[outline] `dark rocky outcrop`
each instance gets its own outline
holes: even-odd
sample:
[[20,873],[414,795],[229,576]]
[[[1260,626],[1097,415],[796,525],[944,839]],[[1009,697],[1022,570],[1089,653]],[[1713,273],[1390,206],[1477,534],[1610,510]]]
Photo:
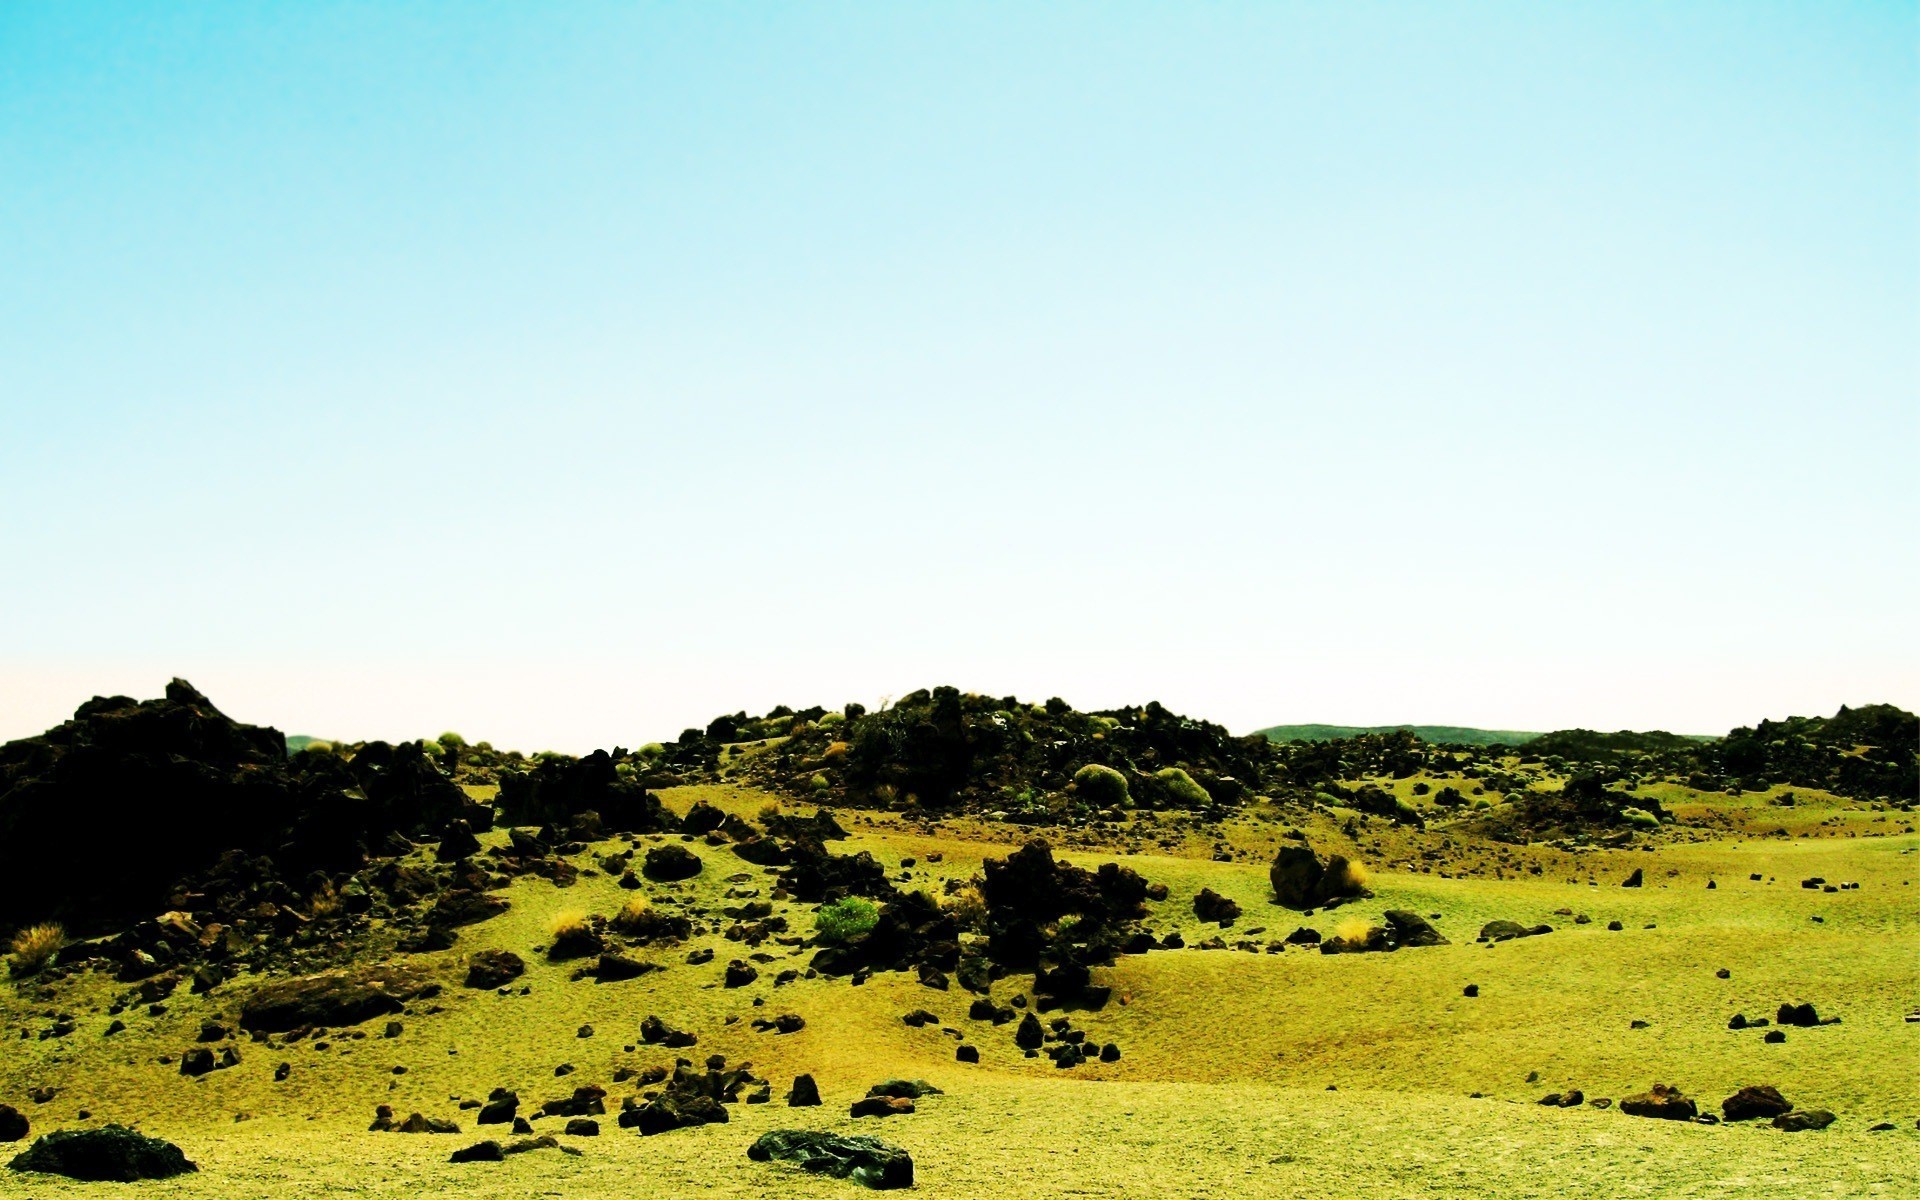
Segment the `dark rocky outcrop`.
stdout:
[[165,1179],[199,1170],[176,1145],[111,1123],[98,1129],[58,1131],[44,1135],[9,1164],[12,1170],[59,1175],[78,1180],[125,1182]]
[[607,751],[597,750],[582,758],[549,757],[525,771],[502,773],[495,809],[503,823],[518,826],[570,826],[585,813],[595,813],[604,832],[633,833],[672,832],[681,824],[640,781],[637,775],[625,772]]
[[889,1189],[911,1187],[914,1179],[912,1159],[906,1151],[869,1137],[847,1137],[816,1131],[794,1130],[774,1130],[763,1135],[750,1146],[747,1156],[756,1161],[782,1160],[792,1162],[809,1172],[847,1179],[873,1189]]
[[97,697],[80,706],[72,720],[41,735],[0,746],[0,928],[57,918],[76,931],[95,930],[164,910],[176,881],[212,867],[229,851],[264,857],[283,878],[298,878],[314,870],[353,871],[395,834],[436,835],[458,817],[486,829],[491,810],[470,800],[416,744],[367,743],[351,755],[303,754],[289,758],[280,731],[233,722],[189,684],[176,678],[161,699],[139,702],[126,697]]
[[274,1033],[312,1026],[337,1028],[400,1012],[405,1002],[435,987],[420,969],[396,966],[383,966],[351,971],[335,971],[260,985],[242,1004],[240,1026],[251,1032]]

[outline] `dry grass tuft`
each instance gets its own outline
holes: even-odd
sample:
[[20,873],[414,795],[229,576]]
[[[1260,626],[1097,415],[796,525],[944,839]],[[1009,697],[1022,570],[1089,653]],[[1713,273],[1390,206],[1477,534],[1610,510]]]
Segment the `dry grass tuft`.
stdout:
[[986,931],[987,908],[979,885],[970,883],[944,900],[942,907],[955,921],[962,932],[982,933]]
[[614,926],[623,932],[631,933],[652,915],[652,907],[646,898],[635,894],[629,898],[613,919]]
[[43,969],[54,956],[69,943],[64,927],[54,923],[45,923],[25,928],[16,934],[11,943],[11,972],[20,976],[32,975]]
[[340,916],[343,910],[343,901],[333,884],[329,881],[316,891],[309,900],[308,913],[312,919],[322,920]]
[[1343,874],[1342,882],[1346,891],[1350,893],[1357,892],[1366,887],[1370,878],[1370,873],[1364,865],[1356,861],[1349,860],[1346,864]]
[[1365,917],[1354,915],[1342,919],[1335,925],[1334,936],[1350,943],[1364,943],[1375,929],[1374,923]]
[[568,908],[555,913],[549,924],[549,936],[557,942],[586,937],[592,934],[591,918],[588,913],[580,909]]

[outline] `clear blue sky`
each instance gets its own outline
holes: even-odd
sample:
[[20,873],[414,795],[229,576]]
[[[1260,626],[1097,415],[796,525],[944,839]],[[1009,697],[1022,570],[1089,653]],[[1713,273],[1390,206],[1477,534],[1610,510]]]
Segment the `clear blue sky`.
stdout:
[[414,736],[448,727],[522,747],[635,743],[733,709],[877,699],[939,682],[1099,706],[1154,698],[1241,729],[1294,720],[1705,730],[1863,701],[1920,702],[1915,464],[1920,259],[1915,4],[1812,4],[4,5],[0,33],[0,737],[38,731],[95,691],[153,693],[179,672],[240,717],[329,736]]

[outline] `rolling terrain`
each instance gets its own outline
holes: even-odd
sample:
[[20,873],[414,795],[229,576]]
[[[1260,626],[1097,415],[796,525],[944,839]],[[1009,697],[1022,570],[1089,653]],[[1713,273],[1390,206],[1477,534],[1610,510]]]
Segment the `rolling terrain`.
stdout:
[[[151,1195],[846,1195],[856,1184],[747,1159],[747,1146],[778,1127],[877,1137],[912,1154],[917,1190],[933,1196],[1901,1196],[1920,1167],[1915,867],[1913,796],[1871,791],[1911,766],[1913,746],[1856,743],[1865,725],[1905,736],[1898,716],[1843,717],[1830,754],[1815,725],[1745,731],[1738,762],[1671,745],[1577,762],[1505,749],[1496,757],[1386,735],[1288,751],[1147,708],[1105,715],[930,692],[883,713],[775,713],[581,760],[506,754],[447,735],[429,744],[312,747],[280,763],[252,757],[252,737],[183,684],[163,702],[97,702],[90,724],[0,754],[0,830],[49,837],[8,805],[67,799],[147,771],[180,811],[173,870],[124,873],[113,888],[62,881],[134,852],[101,823],[72,856],[46,844],[34,889],[7,891],[3,927],[60,921],[72,943],[0,986],[0,1098],[41,1133],[120,1123],[178,1144],[200,1170],[137,1187]],[[1741,1089],[1765,1084],[1831,1125],[1793,1133],[1765,1121],[1658,1120],[1621,1111],[1656,1084],[1674,1085],[1708,1118]],[[697,1075],[713,1054],[746,1076],[720,1119],[642,1135],[639,1112],[665,1113],[676,1058]],[[383,969],[397,982],[370,1007],[286,1013],[263,1002],[290,979],[363,979]],[[452,1152],[508,1131],[477,1118],[504,1091],[541,1145],[497,1162],[449,1163]],[[1357,863],[1336,894],[1282,905],[1275,861]],[[286,823],[194,820],[195,795],[279,796]],[[907,1114],[850,1116],[876,1083],[932,1083]],[[830,943],[816,925],[850,897],[879,911],[877,927]],[[0,1170],[0,1192],[67,1197],[99,1185]],[[820,1107],[789,1107],[787,1093],[801,1074],[817,1082]],[[370,1130],[385,1104],[395,1126],[453,1124],[447,1133]],[[503,954],[519,960],[511,979],[474,978]],[[96,798],[102,823],[133,797]],[[1030,1012],[1044,1040],[1018,1045]]]

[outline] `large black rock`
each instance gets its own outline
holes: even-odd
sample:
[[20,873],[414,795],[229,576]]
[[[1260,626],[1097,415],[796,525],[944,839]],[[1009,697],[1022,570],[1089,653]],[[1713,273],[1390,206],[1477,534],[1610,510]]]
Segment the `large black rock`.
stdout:
[[12,1170],[60,1175],[79,1180],[127,1182],[168,1178],[198,1170],[177,1146],[112,1123],[96,1130],[56,1131],[43,1136],[9,1164]]
[[874,1189],[906,1188],[913,1185],[913,1163],[907,1151],[870,1137],[845,1137],[818,1131],[785,1129],[771,1131],[761,1136],[748,1149],[748,1157],[756,1161],[782,1160],[794,1162],[806,1171],[848,1179]]

